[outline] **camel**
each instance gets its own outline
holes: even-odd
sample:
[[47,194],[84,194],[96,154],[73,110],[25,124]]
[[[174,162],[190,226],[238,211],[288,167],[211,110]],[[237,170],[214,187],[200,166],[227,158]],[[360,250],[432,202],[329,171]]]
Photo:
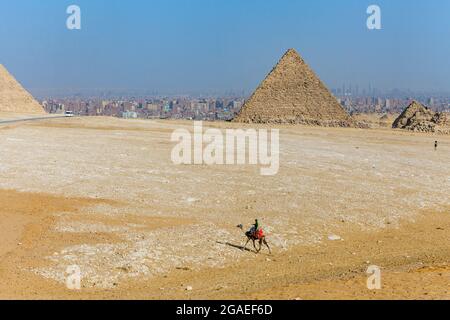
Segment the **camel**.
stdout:
[[[257,254],[261,251],[262,247],[262,244],[266,245],[269,251],[269,254],[272,254],[271,250],[268,244],[265,236],[264,236],[260,239],[256,238],[254,234],[250,231],[245,231],[242,224],[241,224],[237,226],[237,227],[242,230],[247,238],[247,241],[245,245],[242,249],[244,251],[245,251],[248,244],[251,240],[253,242],[254,250],[255,248]],[[259,242],[259,249],[256,248],[256,242]]]

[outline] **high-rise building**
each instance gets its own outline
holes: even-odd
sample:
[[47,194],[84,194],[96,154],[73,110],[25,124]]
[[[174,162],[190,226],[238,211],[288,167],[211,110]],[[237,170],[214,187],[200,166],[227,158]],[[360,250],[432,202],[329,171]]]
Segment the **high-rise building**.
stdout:
[[386,109],[390,109],[391,107],[391,101],[388,99],[386,99],[385,103],[385,107]]
[[215,108],[218,109],[223,109],[224,107],[223,101],[219,100],[216,100],[215,104]]

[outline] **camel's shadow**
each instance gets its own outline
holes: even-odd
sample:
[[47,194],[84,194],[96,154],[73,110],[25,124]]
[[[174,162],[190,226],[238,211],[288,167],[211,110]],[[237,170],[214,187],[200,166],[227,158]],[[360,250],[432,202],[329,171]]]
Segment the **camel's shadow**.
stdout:
[[[226,242],[216,241],[216,243],[226,246],[227,246],[244,251],[244,246],[240,245],[233,244],[229,242]],[[253,250],[246,248],[245,247],[245,251],[248,252],[254,253],[256,254],[257,252]]]

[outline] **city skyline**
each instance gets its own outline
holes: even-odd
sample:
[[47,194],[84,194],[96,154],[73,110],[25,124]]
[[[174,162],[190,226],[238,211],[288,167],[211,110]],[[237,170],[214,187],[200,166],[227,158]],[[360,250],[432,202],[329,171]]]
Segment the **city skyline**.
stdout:
[[369,30],[366,25],[368,1],[349,0],[344,3],[324,0],[314,2],[270,1],[184,1],[180,0],[143,2],[135,0],[126,6],[119,1],[75,1],[82,10],[82,30],[68,30],[65,25],[67,17],[66,9],[74,1],[11,3],[0,3],[0,63],[5,65],[31,93],[39,97],[94,92],[180,94],[213,94],[238,93],[244,96],[253,91],[287,48],[295,47],[330,89],[341,88],[343,83],[361,88],[371,86],[383,92],[391,91],[395,89],[414,92],[449,92],[450,76],[450,44],[442,39],[450,37],[450,20],[446,17],[450,9],[449,1],[395,1],[377,1],[382,13],[382,30]]

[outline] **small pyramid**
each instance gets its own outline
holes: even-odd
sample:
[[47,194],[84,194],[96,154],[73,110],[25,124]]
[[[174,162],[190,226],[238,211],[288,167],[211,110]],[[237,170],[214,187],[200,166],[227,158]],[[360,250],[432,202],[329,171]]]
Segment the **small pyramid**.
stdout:
[[256,90],[233,121],[245,123],[269,123],[292,124],[301,124],[325,126],[340,126],[347,127],[352,125],[352,119],[317,76],[294,49],[289,49],[274,68]]
[[394,122],[391,128],[398,129],[403,129],[421,131],[432,131],[432,129],[435,125],[433,119],[436,114],[432,111],[417,101],[412,101],[409,105],[403,112]]
[[394,129],[402,129],[420,132],[442,132],[444,133],[449,130],[446,130],[440,127],[448,126],[447,117],[445,113],[434,112],[416,101],[412,101],[409,105],[398,118],[394,121],[393,126]]
[[420,103],[416,101],[412,101],[399,117],[395,120],[393,124],[393,128],[397,128],[404,129],[411,125],[412,121],[416,121],[420,119],[430,121],[435,114]]
[[45,112],[42,106],[26,91],[6,69],[3,65],[0,64],[0,112],[14,113],[27,114],[44,114]]

